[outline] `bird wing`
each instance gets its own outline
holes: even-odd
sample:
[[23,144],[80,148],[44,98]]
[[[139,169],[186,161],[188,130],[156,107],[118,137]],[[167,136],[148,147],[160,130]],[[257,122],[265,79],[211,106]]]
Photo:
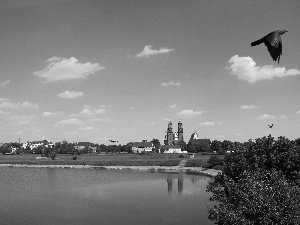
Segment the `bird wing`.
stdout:
[[269,34],[265,37],[265,39],[264,44],[266,45],[269,52],[273,60],[275,61],[279,60],[278,61],[279,64],[280,56],[281,54],[282,56],[282,43],[280,35],[278,32],[273,32]]

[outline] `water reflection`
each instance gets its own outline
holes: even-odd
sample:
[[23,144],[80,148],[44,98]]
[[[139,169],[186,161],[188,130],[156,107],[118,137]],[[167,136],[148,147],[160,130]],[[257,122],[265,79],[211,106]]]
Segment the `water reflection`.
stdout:
[[179,195],[185,194],[198,193],[201,191],[196,185],[197,181],[202,180],[209,181],[211,178],[201,176],[197,175],[191,176],[190,180],[192,184],[193,185],[187,185],[187,183],[184,191],[184,181],[186,178],[184,180],[184,174],[186,173],[180,172],[176,174],[172,173],[168,174],[167,177],[166,182],[167,180],[167,189],[169,196],[171,196],[173,191],[173,183],[177,183],[177,191]]
[[0,189],[1,193],[0,200],[1,224],[12,224],[17,225],[26,224],[37,225],[42,224],[69,225],[79,225],[84,224],[95,225],[100,223],[108,225],[117,224],[160,224],[164,225],[195,224],[212,224],[207,218],[207,210],[206,206],[209,202],[209,194],[205,192],[208,177],[183,173],[152,173],[132,171],[96,170],[83,170],[19,168],[0,168],[0,175],[1,180]]

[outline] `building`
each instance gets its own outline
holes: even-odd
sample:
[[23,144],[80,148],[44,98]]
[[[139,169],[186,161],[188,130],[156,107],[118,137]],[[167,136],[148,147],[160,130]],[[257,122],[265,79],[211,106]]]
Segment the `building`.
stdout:
[[182,151],[180,146],[178,145],[165,145],[161,146],[160,152],[165,153],[187,153]]
[[79,142],[73,147],[78,150],[83,150],[85,148],[92,149],[92,152],[95,153],[96,151],[96,147],[94,147],[94,144],[89,142]]
[[41,141],[35,141],[29,142],[29,141],[25,143],[22,144],[22,148],[24,148],[24,149],[28,147],[32,150],[35,148],[40,147],[38,146],[42,146],[47,148],[51,148],[55,145],[49,140],[43,140]]
[[181,118],[178,123],[178,131],[173,133],[172,123],[170,119],[168,125],[168,126],[165,137],[164,144],[167,145],[176,145],[181,141],[183,141],[183,130],[182,123]]
[[153,143],[151,142],[144,141],[142,142],[134,142],[132,145],[132,151],[135,153],[147,153],[152,152],[152,151],[154,147]]
[[197,133],[195,131],[191,136],[191,137],[188,143],[188,146],[197,146],[197,148],[199,148],[204,149],[204,150],[209,148],[210,147],[210,143],[211,143],[210,139],[200,139]]

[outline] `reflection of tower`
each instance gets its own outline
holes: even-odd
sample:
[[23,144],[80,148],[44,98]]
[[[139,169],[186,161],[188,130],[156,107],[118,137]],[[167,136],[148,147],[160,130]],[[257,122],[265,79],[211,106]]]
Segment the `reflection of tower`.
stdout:
[[168,193],[171,194],[172,192],[173,179],[172,178],[168,178],[167,180],[168,188]]
[[183,190],[183,177],[182,173],[179,173],[178,176],[178,193],[181,194],[182,194]]

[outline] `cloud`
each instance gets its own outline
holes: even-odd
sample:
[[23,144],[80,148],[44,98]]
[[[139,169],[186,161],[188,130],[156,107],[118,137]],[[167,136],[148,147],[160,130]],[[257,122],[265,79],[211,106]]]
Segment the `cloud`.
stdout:
[[295,112],[298,114],[300,114],[300,111]]
[[204,122],[199,125],[203,126],[214,126],[215,124],[215,122],[211,122],[207,121],[208,122]]
[[203,114],[202,113],[202,112],[190,110],[183,110],[180,112],[176,114],[179,116],[183,116],[181,117],[187,118],[199,115]]
[[90,121],[95,122],[108,122],[111,120],[107,118],[91,118]]
[[260,119],[273,119],[277,117],[273,115],[264,114],[262,115],[261,115],[257,118]]
[[62,112],[45,112],[41,115],[44,117],[57,117],[62,116],[65,114]]
[[141,53],[137,54],[136,57],[140,58],[145,57],[143,58],[148,58],[150,56],[154,56],[156,55],[170,53],[168,52],[174,51],[174,49],[162,48],[161,48],[158,50],[154,50],[151,45],[146,45]]
[[238,55],[234,55],[236,56],[231,57],[228,62],[232,65],[226,68],[231,70],[231,74],[236,75],[238,79],[249,81],[247,82],[252,83],[265,79],[271,79],[275,77],[284,77],[289,76],[300,75],[300,71],[297,69],[292,69],[286,70],[285,67],[275,67],[272,65],[266,65],[262,67],[256,66],[256,62],[250,57],[239,57]]
[[168,86],[166,87],[171,86],[178,86],[182,84],[178,82],[179,83],[176,83],[172,81],[171,81],[167,83],[166,82],[162,83],[161,82],[161,86]]
[[168,107],[171,109],[173,109],[177,108],[177,105],[175,104],[171,105]]
[[286,119],[288,117],[285,115],[280,115],[279,118],[282,119]]
[[242,105],[240,108],[245,110],[257,108],[257,106],[251,105]]
[[7,80],[5,81],[1,83],[0,82],[0,87],[3,87],[9,84],[10,82],[10,80]]
[[51,82],[67,80],[86,79],[89,75],[106,68],[99,65],[101,64],[88,62],[86,63],[80,63],[74,56],[69,59],[62,57],[52,57],[46,61],[48,64],[43,70],[34,72],[34,75],[38,76],[42,78],[46,79],[46,82]]
[[81,112],[72,114],[71,113],[70,117],[76,117],[85,116],[89,117],[101,114],[103,114],[107,111],[106,110],[104,105],[99,106],[101,107],[97,109],[92,109],[92,107],[88,105],[85,105]]
[[70,119],[59,121],[61,122],[57,122],[58,125],[81,125],[83,122],[75,118],[70,118]]
[[95,128],[92,126],[88,126],[90,127],[79,128],[79,130],[90,131],[88,130],[93,130]]
[[34,115],[19,115],[21,116],[16,115],[12,115],[11,117],[10,115],[8,119],[13,123],[11,124],[18,125],[27,125],[32,124],[35,117]]
[[66,91],[56,95],[57,96],[61,98],[76,98],[84,96],[84,93],[82,92],[68,91],[68,90]]
[[14,103],[9,101],[5,101],[5,100],[0,104],[0,108],[13,109],[35,109],[40,107],[36,104],[31,103],[26,101],[22,103]]

